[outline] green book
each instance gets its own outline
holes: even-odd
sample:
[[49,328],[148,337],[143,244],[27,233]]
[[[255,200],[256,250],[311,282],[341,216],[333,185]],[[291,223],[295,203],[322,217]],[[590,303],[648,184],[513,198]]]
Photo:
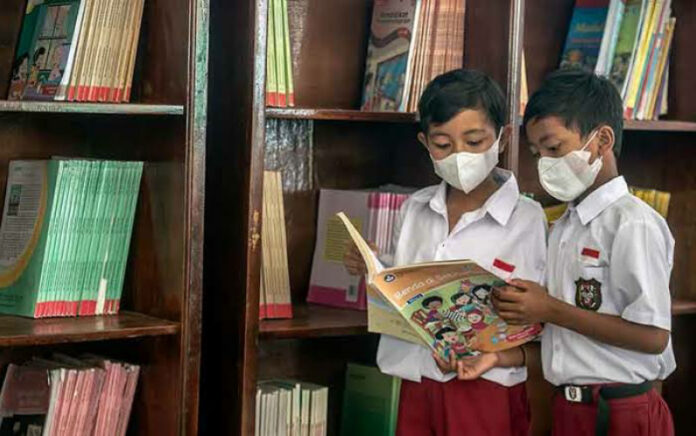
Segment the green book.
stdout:
[[[286,59],[286,54],[284,40],[282,4],[282,0],[272,0],[271,4],[273,11],[273,23],[274,27],[273,32],[273,39],[275,55],[276,76],[278,91],[278,106],[283,107],[287,107],[287,94],[288,90],[287,86]],[[269,38],[269,44],[272,42]]]
[[295,106],[294,86],[293,69],[293,65],[290,45],[289,22],[287,0],[282,0],[283,28],[283,38],[285,54],[285,71],[286,77],[287,99],[287,106]]
[[266,106],[278,106],[278,100],[279,90],[278,87],[278,73],[276,69],[275,29],[275,23],[273,9],[274,0],[270,0],[267,15],[267,39],[266,62]]
[[400,378],[386,375],[381,373],[378,368],[349,363],[347,367],[343,406],[341,434],[345,436],[356,435],[367,436],[371,435],[378,436],[389,436],[395,434],[400,390]]
[[77,237],[77,255],[75,267],[75,281],[73,285],[73,289],[75,298],[73,302],[74,315],[85,315],[83,299],[85,297],[84,292],[85,279],[87,272],[90,250],[91,239],[93,234],[93,226],[94,216],[96,209],[96,199],[98,191],[99,176],[101,165],[100,161],[86,161],[86,190],[84,206],[78,222]]
[[646,2],[645,0],[627,0],[624,9],[624,15],[622,20],[611,66],[609,78],[616,86],[620,92],[622,92],[633,58],[637,49],[639,31]]

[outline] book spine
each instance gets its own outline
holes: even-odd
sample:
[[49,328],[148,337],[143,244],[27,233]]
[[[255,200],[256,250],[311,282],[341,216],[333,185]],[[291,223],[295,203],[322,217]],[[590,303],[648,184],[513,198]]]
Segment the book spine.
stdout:
[[288,5],[287,0],[282,0],[283,26],[284,35],[283,39],[284,43],[286,64],[287,88],[287,106],[294,107],[295,105],[294,76],[293,78],[293,66],[291,50],[290,35],[288,11]]
[[80,3],[75,24],[72,35],[70,49],[62,76],[53,100],[62,101],[66,100],[68,88],[69,88],[70,80],[75,62],[76,53],[78,50],[78,42],[80,38],[81,29],[84,21],[85,21],[85,12],[87,8],[87,4],[90,3],[90,0],[80,0]]
[[133,29],[133,38],[127,70],[122,102],[129,102],[131,98],[133,80],[134,74],[141,28],[144,9],[144,0],[137,0],[136,14]]
[[275,45],[275,28],[274,9],[273,5],[276,0],[270,0],[267,16],[267,37],[266,60],[266,106],[278,106],[278,83],[275,58],[276,60]]
[[283,38],[284,34],[283,29],[282,4],[282,0],[272,0],[271,4],[273,9],[273,14],[275,54],[276,74],[278,90],[277,93],[277,105],[280,107],[287,107],[287,84],[286,69],[285,50]]

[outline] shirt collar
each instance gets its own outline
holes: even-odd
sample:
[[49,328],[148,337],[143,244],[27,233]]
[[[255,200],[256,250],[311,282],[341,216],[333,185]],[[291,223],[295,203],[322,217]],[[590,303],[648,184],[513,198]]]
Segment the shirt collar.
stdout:
[[585,225],[595,218],[617,200],[623,196],[629,193],[628,187],[624,177],[619,176],[600,186],[574,207],[582,224]]
[[[516,206],[520,195],[518,185],[514,175],[511,171],[495,168],[493,176],[500,185],[498,189],[489,197],[479,210],[484,213],[487,213],[501,225],[506,225]],[[443,180],[430,197],[421,199],[425,202],[428,202],[431,209],[436,212],[446,216],[447,211],[446,202],[447,184]]]

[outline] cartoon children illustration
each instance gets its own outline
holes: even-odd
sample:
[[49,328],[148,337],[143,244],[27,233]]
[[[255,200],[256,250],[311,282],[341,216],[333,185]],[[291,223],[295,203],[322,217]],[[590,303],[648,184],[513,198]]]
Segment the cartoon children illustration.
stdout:
[[16,60],[13,66],[9,95],[9,99],[21,99],[28,75],[28,54],[24,53]]
[[486,284],[481,284],[483,285],[478,285],[474,286],[471,292],[479,304],[483,306],[490,306],[490,298],[491,286]]
[[435,336],[436,340],[444,341],[451,351],[452,351],[458,356],[465,355],[469,354],[469,348],[466,342],[460,335],[456,330],[450,327],[444,327],[437,332]]
[[40,47],[34,52],[33,60],[29,76],[27,83],[27,86],[31,88],[35,88],[36,92],[40,92],[41,84],[39,81],[40,66],[42,61],[42,57],[45,55],[46,51],[45,47]]
[[468,294],[463,292],[459,292],[451,296],[451,300],[453,304],[449,309],[451,311],[457,311],[464,310],[467,306],[471,306],[472,301],[472,297]]
[[467,311],[466,317],[471,326],[475,330],[482,330],[487,329],[488,325],[485,321],[483,312],[477,308]]
[[422,305],[426,312],[426,316],[425,321],[426,324],[431,322],[442,321],[444,317],[443,316],[439,309],[443,306],[443,299],[438,296],[432,296],[423,300]]

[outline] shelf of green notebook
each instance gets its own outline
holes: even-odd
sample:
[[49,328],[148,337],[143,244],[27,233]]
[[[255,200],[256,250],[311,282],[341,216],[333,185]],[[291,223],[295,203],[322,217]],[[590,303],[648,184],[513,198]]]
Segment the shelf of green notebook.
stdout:
[[180,327],[179,323],[161,319],[138,313],[125,311],[117,315],[70,318],[53,318],[35,319],[5,315],[0,315],[0,346],[24,346],[120,339],[178,334]]
[[309,304],[293,305],[293,319],[263,320],[259,322],[259,336],[263,339],[279,339],[361,335],[367,333],[367,315],[365,311],[334,308]]
[[[276,119],[302,119],[321,120],[383,122],[406,123],[414,123],[418,120],[416,113],[392,112],[366,112],[358,110],[342,109],[296,108],[266,108],[266,117]],[[631,131],[663,131],[686,132],[696,132],[696,122],[668,120],[649,120],[645,121],[633,120],[625,120],[624,129]]]
[[41,113],[108,114],[133,115],[184,115],[184,105],[152,104],[137,104],[129,103],[125,104],[103,103],[56,102],[32,101],[16,101],[0,100],[0,112]]

